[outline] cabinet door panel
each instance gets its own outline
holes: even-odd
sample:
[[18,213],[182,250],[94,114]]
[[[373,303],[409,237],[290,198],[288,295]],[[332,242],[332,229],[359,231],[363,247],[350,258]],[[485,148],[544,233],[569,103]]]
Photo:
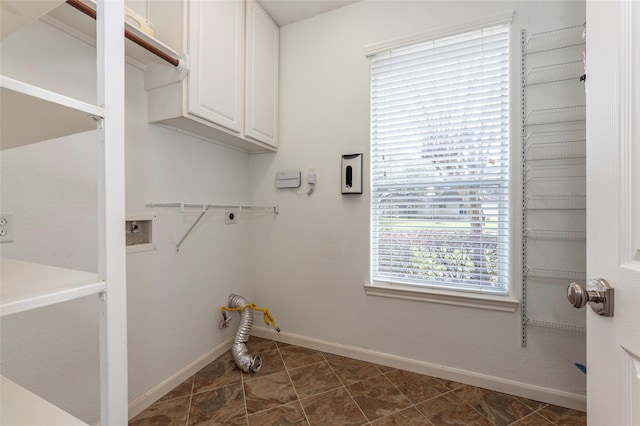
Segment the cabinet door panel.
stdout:
[[255,0],[248,0],[247,5],[247,46],[246,67],[245,124],[245,135],[274,147],[278,146],[278,79],[279,57],[279,28],[259,5]]
[[221,0],[217,1],[189,1],[189,23],[188,38],[191,68],[188,82],[188,112],[239,133],[242,129],[244,49],[244,2],[231,0]]

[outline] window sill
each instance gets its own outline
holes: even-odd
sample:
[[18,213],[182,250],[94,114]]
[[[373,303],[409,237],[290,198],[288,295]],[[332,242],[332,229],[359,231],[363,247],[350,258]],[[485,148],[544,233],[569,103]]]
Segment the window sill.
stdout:
[[515,312],[519,304],[519,301],[509,296],[498,296],[474,293],[457,292],[427,288],[419,288],[394,284],[392,285],[385,283],[368,283],[364,285],[365,292],[369,295],[421,301],[476,308],[481,309],[509,312]]

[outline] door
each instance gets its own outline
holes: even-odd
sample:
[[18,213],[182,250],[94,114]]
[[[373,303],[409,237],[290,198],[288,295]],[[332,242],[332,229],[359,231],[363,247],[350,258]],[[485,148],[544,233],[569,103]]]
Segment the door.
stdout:
[[587,107],[587,273],[589,278],[604,278],[615,289],[614,317],[599,316],[591,309],[587,307],[587,384],[588,422],[589,426],[640,425],[640,2],[631,0],[601,1],[587,0],[587,78],[586,85]]
[[188,112],[238,133],[242,131],[244,72],[244,2],[231,0],[207,1],[188,1],[189,9],[188,47],[190,58],[190,68],[188,80]]

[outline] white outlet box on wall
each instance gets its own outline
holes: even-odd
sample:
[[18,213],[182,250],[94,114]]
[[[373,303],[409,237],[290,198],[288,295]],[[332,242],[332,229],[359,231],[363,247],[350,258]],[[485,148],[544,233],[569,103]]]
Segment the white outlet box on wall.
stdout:
[[13,214],[8,214],[2,213],[4,214],[0,214],[0,243],[5,243],[14,241],[14,218]]
[[301,170],[288,170],[286,171],[281,171],[276,173],[276,180],[275,182],[276,188],[296,188],[300,187],[301,181]]

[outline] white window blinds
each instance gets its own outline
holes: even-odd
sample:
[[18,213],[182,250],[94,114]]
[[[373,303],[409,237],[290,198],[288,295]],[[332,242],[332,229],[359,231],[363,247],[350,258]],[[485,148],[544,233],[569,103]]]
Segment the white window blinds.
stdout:
[[499,25],[371,55],[371,172],[372,280],[377,281],[488,293],[507,293],[509,239],[508,235],[509,201],[508,196],[509,148],[509,25]]

